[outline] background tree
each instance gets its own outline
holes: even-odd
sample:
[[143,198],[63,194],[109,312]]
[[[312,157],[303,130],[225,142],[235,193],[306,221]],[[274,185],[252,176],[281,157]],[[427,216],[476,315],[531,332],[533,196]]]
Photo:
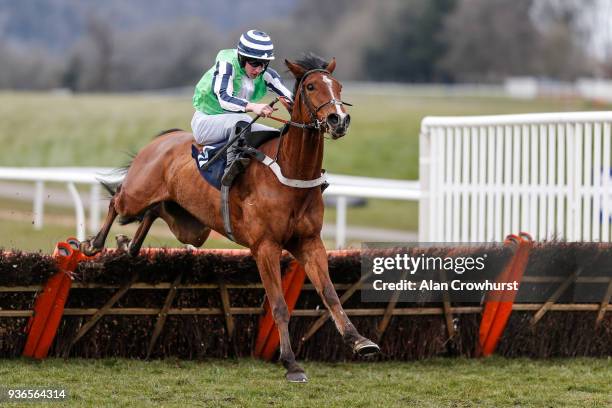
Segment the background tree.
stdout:
[[132,90],[161,88],[166,87],[194,86],[204,72],[213,64],[217,51],[221,48],[230,48],[236,45],[230,40],[224,42],[216,31],[211,29],[199,19],[187,19],[172,22],[174,24],[158,24],[128,37],[117,43],[112,80],[112,89],[128,89]]
[[534,60],[534,70],[537,74],[564,80],[573,80],[578,77],[593,74],[596,64],[593,56],[589,55],[588,50],[592,48],[593,36],[597,34],[594,30],[597,26],[591,23],[598,8],[595,0],[541,0],[533,2],[530,14],[540,37],[538,43],[539,51]]
[[475,82],[499,82],[509,75],[527,75],[569,80],[582,76],[612,77],[612,2],[607,0],[388,0],[377,2],[369,0],[274,0],[220,2],[213,0],[145,0],[90,2],[76,2],[72,0],[31,0],[24,2],[0,0],[0,88],[40,89],[62,86],[79,91],[116,91],[191,86],[211,64],[218,49],[234,47],[239,34],[249,28],[260,28],[269,32],[274,40],[279,58],[271,66],[284,71],[283,58],[298,58],[302,52],[313,51],[326,58],[338,58],[337,76],[342,80],[430,82],[464,81]]
[[63,77],[63,85],[75,91],[108,91],[111,87],[110,80],[112,73],[113,66],[112,65],[115,39],[113,30],[107,20],[101,17],[91,16],[88,21],[86,33],[86,36],[77,43],[71,52]]
[[584,10],[591,9],[594,5],[592,1],[583,2],[548,0],[517,0],[510,2],[503,0],[461,0],[455,11],[446,19],[442,36],[443,40],[448,46],[448,53],[439,61],[439,66],[448,72],[452,72],[455,79],[461,81],[500,81],[508,75],[536,75],[568,80],[586,74],[593,69],[585,52],[588,48],[585,31],[580,23]]
[[0,88],[7,88],[27,90],[30,89],[47,89],[59,86],[59,77],[62,71],[63,67],[59,58],[49,54],[45,49],[30,47],[26,48],[13,45],[0,39]]
[[538,51],[537,43],[538,33],[529,16],[532,0],[517,0],[510,2],[503,0],[461,0],[454,12],[446,18],[441,38],[447,45],[448,51],[438,64],[441,69],[451,73],[456,80],[465,81],[498,81],[509,75],[526,75],[533,71],[534,61]]
[[364,57],[365,74],[366,78],[374,80],[388,80],[406,82],[427,82],[444,79],[447,75],[437,66],[437,62],[446,51],[446,45],[440,36],[444,17],[455,7],[455,0],[414,0],[402,3],[396,13],[396,17],[385,23],[386,32],[378,42],[366,49]]

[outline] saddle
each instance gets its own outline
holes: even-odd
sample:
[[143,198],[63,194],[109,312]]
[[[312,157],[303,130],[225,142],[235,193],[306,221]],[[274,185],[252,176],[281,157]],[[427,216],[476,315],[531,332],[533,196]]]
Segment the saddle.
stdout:
[[[210,162],[220,150],[224,148],[226,141],[222,141],[218,143],[204,146],[198,145],[192,145],[192,157],[195,159],[197,168],[204,179],[212,186],[221,191],[221,185],[231,186],[236,177],[244,171],[250,162],[250,156],[245,153],[245,150],[252,148],[256,149],[266,142],[286,133],[289,127],[285,126],[280,130],[247,132],[239,139],[223,154],[214,161]],[[235,134],[239,134],[249,122],[241,121],[236,124],[235,130]]]

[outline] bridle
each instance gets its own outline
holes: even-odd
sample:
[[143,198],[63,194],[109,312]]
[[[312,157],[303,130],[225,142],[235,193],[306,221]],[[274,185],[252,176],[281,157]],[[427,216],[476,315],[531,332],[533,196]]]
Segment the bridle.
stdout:
[[331,76],[330,72],[324,69],[313,69],[308,71],[301,77],[296,94],[299,93],[301,99],[307,107],[310,118],[310,123],[302,123],[285,120],[273,117],[269,118],[280,121],[288,125],[304,129],[318,130],[319,131],[327,132],[328,130],[327,122],[318,119],[317,115],[320,110],[328,105],[341,106],[345,105],[352,106],[352,104],[333,98],[326,102],[316,107],[314,105],[311,100],[307,96],[304,89],[304,80],[310,75],[317,72],[321,72]]
[[327,123],[318,119],[317,115],[320,110],[328,105],[343,106],[343,105],[352,106],[351,104],[333,98],[326,102],[316,107],[312,104],[312,102],[307,96],[305,92],[304,81],[310,74],[317,72],[321,72],[331,76],[330,72],[324,69],[314,69],[306,72],[302,77],[299,84],[300,93],[300,97],[304,102],[309,111],[311,121],[310,126],[316,130],[320,130],[327,131]]

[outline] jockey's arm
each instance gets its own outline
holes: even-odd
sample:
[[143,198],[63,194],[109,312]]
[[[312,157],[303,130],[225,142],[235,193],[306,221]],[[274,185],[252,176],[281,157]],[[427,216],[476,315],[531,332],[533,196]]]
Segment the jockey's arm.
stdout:
[[217,63],[217,68],[214,74],[213,84],[214,84],[213,90],[221,106],[225,110],[235,112],[248,112],[249,101],[233,96],[233,66],[229,63],[221,61]]
[[281,78],[276,71],[269,67],[264,73],[264,80],[266,84],[267,88],[279,96],[284,106],[290,111],[291,106],[293,103],[293,97],[292,92],[287,89],[282,82]]

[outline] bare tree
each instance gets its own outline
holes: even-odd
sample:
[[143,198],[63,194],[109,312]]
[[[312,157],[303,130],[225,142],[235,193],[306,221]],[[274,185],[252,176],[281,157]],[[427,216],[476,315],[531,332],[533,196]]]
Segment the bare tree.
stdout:
[[509,75],[536,75],[568,80],[572,80],[578,76],[592,73],[593,67],[585,45],[587,34],[581,21],[585,9],[592,5],[593,1],[553,0],[516,0],[511,2],[504,0],[461,0],[455,12],[447,19],[443,35],[450,49],[440,63],[442,67],[454,73],[456,79],[470,81],[498,81]]
[[146,30],[128,35],[124,33],[117,45],[116,55],[113,61],[114,67],[112,79],[112,87],[116,89],[148,89],[194,85],[204,72],[213,65],[216,54],[220,48],[234,46],[233,41],[224,43],[215,30],[211,30],[204,20],[198,19],[189,19],[185,20],[175,20],[168,24],[160,24],[153,26]]
[[533,62],[537,52],[537,44],[538,33],[528,16],[533,0],[518,0],[510,2],[503,0],[462,0],[454,12],[447,18],[442,36],[448,47],[448,52],[440,62],[442,68],[454,74],[457,79],[467,81],[496,81],[508,75],[522,75],[533,72]]
[[104,91],[109,89],[109,81],[112,67],[111,63],[113,55],[113,34],[110,24],[105,20],[94,17],[90,17],[88,28],[88,35],[94,48],[96,56],[96,64],[97,70],[94,82],[96,89]]
[[592,48],[592,40],[594,33],[594,26],[589,23],[597,9],[595,0],[540,0],[533,3],[530,15],[539,33],[539,50],[536,69],[539,74],[566,80],[572,80],[580,76],[594,74],[596,57]]
[[58,87],[62,66],[58,58],[48,54],[44,49],[22,46],[7,43],[0,40],[0,59],[2,66],[0,70],[0,88],[17,89],[48,89]]
[[77,42],[70,54],[63,79],[64,85],[76,91],[106,91],[110,89],[110,81],[114,48],[114,36],[110,24],[100,17],[91,16],[88,21],[86,32],[84,38]]
[[363,59],[365,50],[369,47],[374,47],[388,28],[392,19],[403,0],[388,0],[381,2],[374,2],[366,0],[342,0],[331,2],[327,0],[301,0],[290,19],[262,22],[261,26],[266,28],[272,37],[278,50],[277,54],[283,58],[294,58],[305,52],[312,51],[326,58],[334,57],[338,59],[338,67],[334,74],[342,79],[362,79],[365,74]]

